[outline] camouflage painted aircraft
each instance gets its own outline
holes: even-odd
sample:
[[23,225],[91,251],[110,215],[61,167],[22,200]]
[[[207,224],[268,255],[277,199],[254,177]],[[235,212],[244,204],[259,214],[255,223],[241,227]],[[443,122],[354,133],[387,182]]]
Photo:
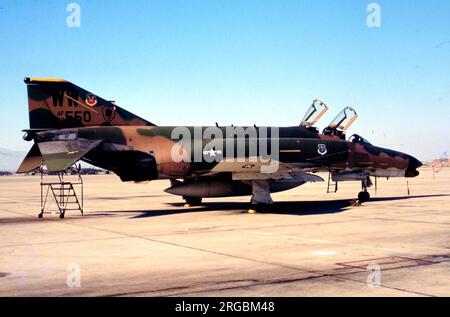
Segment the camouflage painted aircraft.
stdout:
[[[129,112],[115,104],[62,79],[25,78],[28,94],[30,128],[25,131],[24,139],[28,141],[34,140],[34,144],[19,168],[18,173],[26,173],[46,165],[48,171],[64,171],[79,160],[116,173],[122,181],[142,182],[158,179],[168,179],[172,182],[166,192],[184,197],[187,204],[198,205],[204,197],[222,197],[252,195],[251,202],[255,207],[272,204],[271,193],[287,190],[311,182],[324,181],[321,177],[313,174],[320,171],[330,171],[333,181],[361,181],[363,190],[357,195],[361,202],[371,199],[367,189],[371,184],[370,176],[381,177],[415,177],[420,173],[416,170],[423,164],[412,156],[392,150],[375,146],[358,135],[353,135],[347,141],[344,133],[357,117],[356,112],[350,107],[345,108],[321,133],[313,126],[329,108],[320,100],[314,101],[299,126],[287,127],[218,127],[178,127],[158,126]],[[265,145],[266,149],[263,156],[261,150]]]

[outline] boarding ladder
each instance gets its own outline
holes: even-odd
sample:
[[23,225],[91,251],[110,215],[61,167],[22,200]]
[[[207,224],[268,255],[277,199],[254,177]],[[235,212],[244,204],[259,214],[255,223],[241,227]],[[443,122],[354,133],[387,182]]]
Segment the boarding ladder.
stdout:
[[57,172],[58,181],[51,181],[53,182],[44,181],[44,173],[41,168],[41,180],[40,184],[41,194],[41,211],[37,217],[42,218],[44,213],[55,213],[53,212],[48,212],[52,203],[55,202],[60,218],[64,218],[66,211],[80,211],[81,215],[83,215],[83,180],[79,168],[78,170],[77,181],[66,181],[64,178],[64,172]]
[[338,182],[332,180],[332,177],[331,170],[328,175],[327,192],[328,193],[334,192],[335,194],[338,190]]

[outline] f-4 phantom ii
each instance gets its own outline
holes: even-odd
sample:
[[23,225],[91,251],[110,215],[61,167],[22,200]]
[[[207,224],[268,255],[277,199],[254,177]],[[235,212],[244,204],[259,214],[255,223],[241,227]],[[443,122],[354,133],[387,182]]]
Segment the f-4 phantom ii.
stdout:
[[251,203],[255,208],[273,203],[270,194],[294,188],[309,182],[324,181],[316,172],[329,171],[333,181],[360,181],[363,189],[358,195],[359,202],[371,199],[367,189],[372,183],[370,177],[414,177],[420,174],[417,170],[422,164],[416,158],[401,152],[375,146],[356,134],[346,140],[345,132],[357,117],[355,110],[347,106],[321,133],[313,126],[329,108],[323,101],[315,100],[298,126],[286,127],[236,127],[232,126],[186,127],[158,126],[125,110],[116,104],[62,79],[28,78],[24,79],[27,85],[30,129],[25,130],[24,140],[35,142],[19,168],[18,173],[26,173],[44,166],[50,171],[60,172],[65,170],[80,160],[116,173],[122,181],[144,182],[159,179],[169,179],[172,185],[164,191],[183,197],[187,204],[194,205],[201,204],[202,198],[251,195]]

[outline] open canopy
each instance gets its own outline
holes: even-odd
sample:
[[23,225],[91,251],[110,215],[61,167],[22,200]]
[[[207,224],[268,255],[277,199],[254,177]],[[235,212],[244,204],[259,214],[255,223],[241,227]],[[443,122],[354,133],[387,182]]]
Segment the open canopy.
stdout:
[[342,131],[346,131],[357,118],[358,116],[356,112],[353,108],[349,107],[346,107],[334,118],[328,126],[328,128],[333,129],[341,130]]
[[323,115],[329,108],[328,107],[324,102],[318,99],[316,99],[308,109],[300,124],[300,126],[306,127],[310,127],[314,125]]

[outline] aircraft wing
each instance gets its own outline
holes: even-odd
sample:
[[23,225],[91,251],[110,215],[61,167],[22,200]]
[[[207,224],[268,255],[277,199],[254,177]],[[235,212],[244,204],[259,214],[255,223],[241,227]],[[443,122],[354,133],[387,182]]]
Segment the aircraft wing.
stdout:
[[301,182],[318,182],[325,181],[321,177],[310,173],[306,173],[301,169],[282,162],[271,160],[270,162],[266,162],[258,158],[246,158],[245,160],[225,159],[220,162],[205,175],[208,176],[212,176],[221,173],[227,172],[232,174],[232,180],[279,180]]
[[57,171],[63,171],[72,165],[90,151],[99,145],[103,141],[101,140],[74,139],[74,140],[51,141],[38,143],[39,150],[42,156],[42,164],[47,166],[48,171],[54,172]]

